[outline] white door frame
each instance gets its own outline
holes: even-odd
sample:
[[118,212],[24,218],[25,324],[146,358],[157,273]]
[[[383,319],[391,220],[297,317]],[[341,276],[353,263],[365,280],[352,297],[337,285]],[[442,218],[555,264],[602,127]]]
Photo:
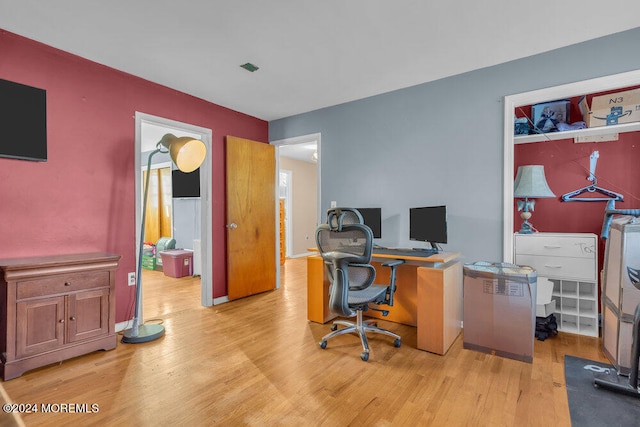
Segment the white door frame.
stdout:
[[[200,169],[201,203],[201,257],[202,263],[201,286],[201,304],[208,307],[213,305],[212,272],[212,188],[211,181],[212,157],[211,152],[212,130],[135,111],[135,148],[134,155],[135,169],[136,235],[140,237],[142,204],[141,185],[142,175],[140,166],[142,139],[142,123],[165,127],[170,131],[184,132],[192,134],[199,134],[207,149],[205,159]],[[136,254],[139,254],[138,237],[136,237]],[[136,256],[136,268],[139,261]]]
[[280,283],[280,260],[279,235],[280,231],[279,222],[279,173],[280,169],[279,160],[279,147],[285,145],[290,145],[316,142],[318,155],[317,164],[317,187],[316,191],[317,195],[317,213],[316,224],[322,216],[321,211],[321,133],[316,133],[273,141],[269,142],[276,147],[276,205],[276,249],[276,283],[278,288]]
[[285,256],[290,257],[291,255],[292,239],[292,218],[291,214],[292,210],[292,177],[293,173],[291,170],[283,169],[279,169],[279,173],[284,173],[287,177],[287,194],[285,202],[285,247],[286,251]]

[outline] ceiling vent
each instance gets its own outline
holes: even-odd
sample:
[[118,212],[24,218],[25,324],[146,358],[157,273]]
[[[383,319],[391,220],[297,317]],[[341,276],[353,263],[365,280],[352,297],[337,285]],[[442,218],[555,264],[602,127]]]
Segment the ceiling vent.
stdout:
[[260,68],[255,65],[248,62],[239,66],[250,72],[254,72],[258,70]]

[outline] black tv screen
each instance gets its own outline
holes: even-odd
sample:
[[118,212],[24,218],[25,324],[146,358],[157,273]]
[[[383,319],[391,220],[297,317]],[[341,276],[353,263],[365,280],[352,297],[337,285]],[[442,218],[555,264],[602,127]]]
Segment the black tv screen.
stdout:
[[363,218],[365,224],[372,230],[374,238],[381,238],[382,219],[381,218],[381,208],[357,208]]
[[0,79],[0,157],[38,161],[47,161],[46,94],[45,90],[5,80]]
[[179,170],[172,170],[172,194],[173,198],[195,198],[200,197],[200,170],[199,168],[194,171],[189,173],[183,172]]

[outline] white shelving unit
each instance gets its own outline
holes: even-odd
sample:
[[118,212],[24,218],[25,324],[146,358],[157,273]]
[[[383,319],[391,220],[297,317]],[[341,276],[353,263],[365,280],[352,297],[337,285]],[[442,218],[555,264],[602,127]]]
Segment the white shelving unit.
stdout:
[[619,133],[636,131],[640,130],[640,122],[632,122],[623,124],[608,126],[595,127],[584,129],[569,131],[544,133],[540,134],[514,136],[513,140],[515,144],[539,142],[545,141],[556,140],[571,138],[577,139],[591,137],[602,137],[606,138],[606,136]]
[[545,277],[551,280],[554,285],[552,297],[556,302],[556,317],[560,331],[597,337],[599,333],[598,318],[597,243],[597,235],[589,233],[536,233],[532,234],[514,234],[514,259],[516,265],[526,265],[535,269],[539,277]]

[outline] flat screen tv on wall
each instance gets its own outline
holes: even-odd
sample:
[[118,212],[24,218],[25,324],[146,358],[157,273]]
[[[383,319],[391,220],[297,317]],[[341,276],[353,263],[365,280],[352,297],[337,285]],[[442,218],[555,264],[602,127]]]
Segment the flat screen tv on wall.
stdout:
[[172,192],[173,198],[196,198],[200,197],[200,170],[199,168],[194,171],[189,173],[183,172],[179,170],[172,170]]
[[0,79],[0,157],[38,161],[47,161],[46,91],[41,89],[5,80]]

